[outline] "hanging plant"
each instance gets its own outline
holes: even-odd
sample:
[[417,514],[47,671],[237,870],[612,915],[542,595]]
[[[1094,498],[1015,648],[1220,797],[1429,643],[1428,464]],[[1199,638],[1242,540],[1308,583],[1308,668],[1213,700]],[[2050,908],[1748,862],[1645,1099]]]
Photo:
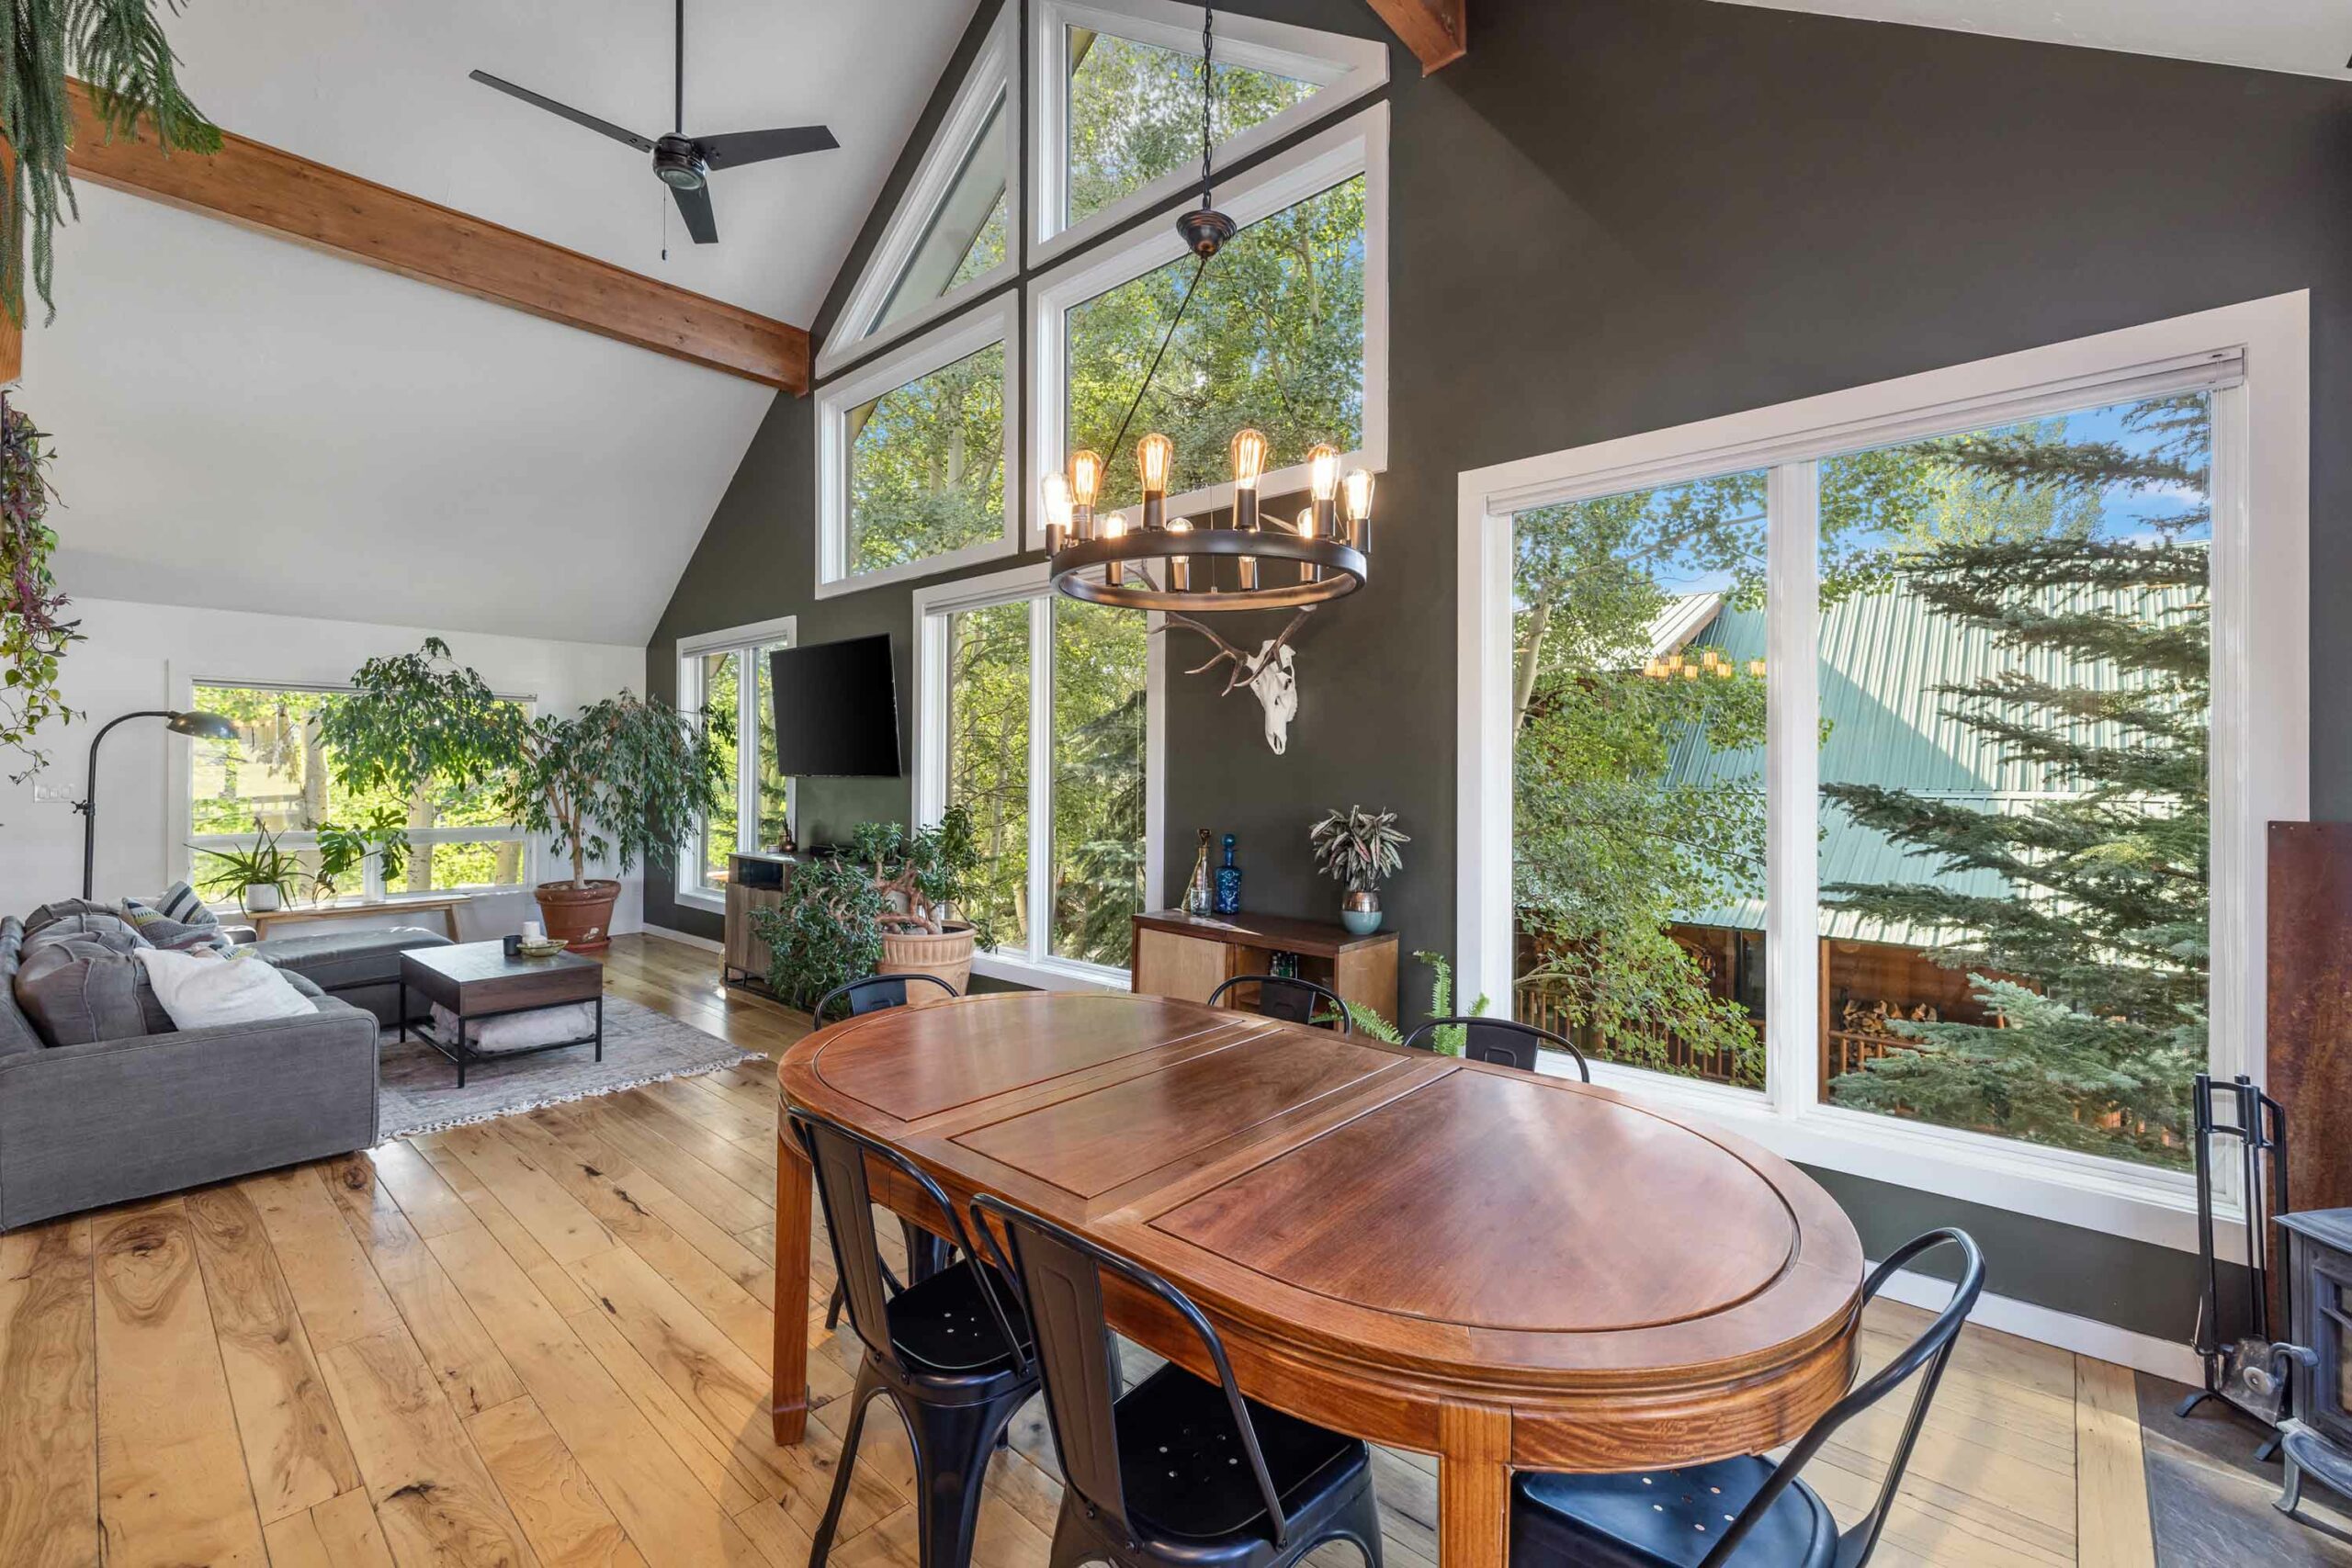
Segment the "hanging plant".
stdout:
[[58,591],[48,562],[58,539],[44,520],[52,494],[45,470],[51,456],[32,420],[0,393],[0,745],[17,753],[26,765],[11,780],[21,784],[46,764],[47,755],[31,745],[32,736],[49,719],[69,722],[74,716],[57,686],[64,649],[82,638],[75,623],[60,618],[69,600]]
[[[28,239],[33,284],[53,320],[51,237],[61,211],[79,219],[66,164],[74,118],[68,81],[69,68],[87,84],[94,109],[107,136],[135,137],[144,119],[163,150],[215,153],[221,136],[187,97],[176,78],[176,62],[155,11],[155,0],[0,0],[0,131],[16,155],[5,216],[0,218],[0,303],[20,327],[24,321]],[[165,0],[175,15],[183,0]]]

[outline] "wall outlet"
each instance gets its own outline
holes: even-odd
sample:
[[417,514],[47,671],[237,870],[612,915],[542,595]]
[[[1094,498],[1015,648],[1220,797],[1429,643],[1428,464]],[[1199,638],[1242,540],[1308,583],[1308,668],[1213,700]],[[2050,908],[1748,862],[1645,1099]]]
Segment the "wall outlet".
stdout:
[[69,786],[36,782],[32,797],[36,803],[74,804],[75,797]]

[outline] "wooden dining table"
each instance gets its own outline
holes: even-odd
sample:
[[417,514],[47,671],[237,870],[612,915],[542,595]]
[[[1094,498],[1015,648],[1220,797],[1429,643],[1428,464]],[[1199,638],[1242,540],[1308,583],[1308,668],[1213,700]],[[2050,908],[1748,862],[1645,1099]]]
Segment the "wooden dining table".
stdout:
[[[1846,1390],[1855,1368],[1863,1251],[1849,1220],[1820,1186],[1784,1161],[1725,1130],[1602,1088],[1146,995],[1027,992],[888,1009],[829,1025],[792,1047],[778,1067],[783,1101],[837,1120],[903,1152],[961,1204],[984,1192],[1031,1209],[1164,1276],[1201,1305],[1225,1338],[1238,1382],[1252,1398],[1340,1431],[1439,1457],[1442,1568],[1500,1568],[1507,1562],[1510,1474],[1515,1469],[1622,1472],[1767,1450],[1796,1436]],[[806,1421],[812,1176],[804,1155],[779,1123],[774,1425],[779,1445],[799,1441]],[[1208,1373],[1197,1339],[1153,1300],[1111,1280],[1105,1295],[1115,1328],[1151,1350]],[[918,1188],[873,1163],[876,1200],[921,1224],[941,1223]]]

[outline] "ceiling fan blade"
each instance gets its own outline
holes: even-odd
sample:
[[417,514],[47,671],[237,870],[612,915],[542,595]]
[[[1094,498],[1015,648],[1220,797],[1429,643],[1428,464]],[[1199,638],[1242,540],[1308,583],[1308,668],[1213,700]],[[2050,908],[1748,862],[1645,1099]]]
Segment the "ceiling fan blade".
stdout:
[[695,139],[695,147],[709,167],[715,169],[731,167],[783,157],[835,149],[840,145],[829,128],[820,125],[734,133]]
[[469,78],[551,113],[643,152],[650,152],[654,150],[654,141],[600,118],[567,106],[480,70],[469,72]]
[[689,189],[672,186],[679,211],[695,243],[704,244],[716,243],[718,239],[714,212],[707,186]]

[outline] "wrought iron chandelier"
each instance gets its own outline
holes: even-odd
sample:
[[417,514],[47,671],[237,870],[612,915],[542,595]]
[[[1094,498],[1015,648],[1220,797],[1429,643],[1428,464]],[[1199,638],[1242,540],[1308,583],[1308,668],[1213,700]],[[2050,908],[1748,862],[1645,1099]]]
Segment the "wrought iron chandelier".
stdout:
[[[1340,475],[1340,452],[1329,443],[1318,443],[1306,455],[1310,504],[1291,523],[1261,514],[1259,488],[1272,452],[1265,434],[1246,426],[1229,440],[1233,496],[1229,525],[1197,526],[1188,518],[1167,516],[1168,484],[1175,467],[1175,444],[1158,431],[1145,435],[1135,449],[1142,500],[1134,513],[1098,508],[1107,467],[1103,455],[1088,448],[1069,455],[1067,472],[1047,473],[1040,487],[1054,584],[1064,594],[1104,605],[1172,612],[1237,611],[1312,605],[1352,592],[1367,580],[1374,478],[1365,468]],[[1214,207],[1212,150],[1214,7],[1208,7],[1202,36],[1202,203],[1178,219],[1176,226],[1197,261],[1193,275],[1110,446],[1117,453],[1212,260],[1238,230],[1234,220]]]

